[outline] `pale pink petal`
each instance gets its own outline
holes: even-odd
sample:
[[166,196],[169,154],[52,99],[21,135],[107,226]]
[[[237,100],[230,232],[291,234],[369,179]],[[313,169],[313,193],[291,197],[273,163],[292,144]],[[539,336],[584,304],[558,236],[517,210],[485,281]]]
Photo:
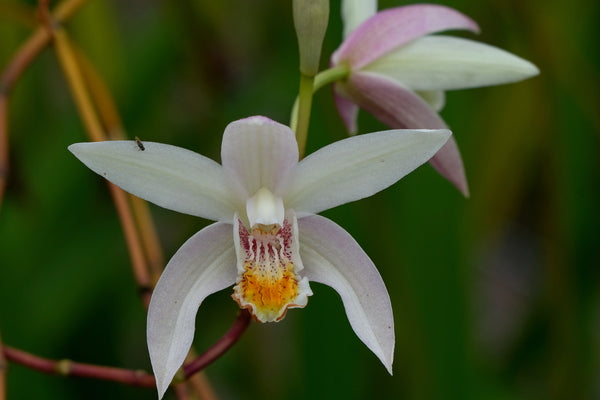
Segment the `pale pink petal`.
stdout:
[[233,239],[233,228],[231,224],[216,223],[203,229],[186,241],[171,259],[154,289],[148,311],[147,332],[148,348],[160,398],[166,390],[175,374],[182,364],[192,343],[195,327],[195,317],[199,306],[207,296],[234,284],[236,280],[236,258]]
[[392,374],[395,338],[393,317],[390,299],[384,283],[376,267],[359,245],[345,230],[330,220],[316,215],[298,219],[301,245],[300,254],[303,261],[305,274],[310,280],[330,286],[341,296],[348,319],[354,331],[360,339],[382,362],[390,374]]
[[477,32],[479,28],[475,22],[466,16],[455,10],[444,6],[429,4],[418,4],[384,10],[371,17],[352,32],[333,55],[332,60],[336,65],[342,62],[346,63],[354,69],[359,69],[392,50],[421,36],[436,32],[453,29],[464,29]]
[[450,182],[466,197],[470,195],[463,164],[459,149],[453,136],[448,139],[448,140],[444,146],[430,159],[430,164],[444,177]]
[[338,85],[333,85],[334,98],[335,104],[338,112],[349,134],[353,135],[357,133],[358,129],[357,122],[359,107],[351,101],[345,98],[336,88]]
[[[409,129],[423,128],[428,129],[440,129],[448,127],[437,113],[419,96],[395,81],[380,75],[364,72],[359,72],[351,75],[349,82],[344,89],[357,105],[374,115],[378,119],[392,128]],[[437,153],[433,160],[432,165],[438,172],[452,183],[467,197],[469,191],[463,164],[456,144],[453,140],[442,148],[442,153]]]
[[343,86],[346,94],[361,108],[372,114],[378,119],[390,127],[398,129],[447,129],[446,124],[435,110],[417,94],[396,81],[378,74],[367,72],[356,72],[351,75],[348,83]]
[[226,127],[223,138],[221,155],[223,167],[243,189],[242,197],[246,198],[251,197],[262,187],[269,189],[276,196],[281,196],[281,192],[285,190],[286,178],[298,161],[298,147],[293,131],[288,127],[263,116],[255,116],[232,122]]

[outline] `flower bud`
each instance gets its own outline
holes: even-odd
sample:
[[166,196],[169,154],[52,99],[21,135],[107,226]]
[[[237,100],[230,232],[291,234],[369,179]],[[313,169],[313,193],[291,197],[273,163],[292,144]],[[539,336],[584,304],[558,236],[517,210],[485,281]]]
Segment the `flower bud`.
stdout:
[[313,76],[318,72],[322,44],[328,23],[329,13],[329,0],[293,0],[293,5],[294,23],[298,38],[300,58],[300,70],[304,75]]

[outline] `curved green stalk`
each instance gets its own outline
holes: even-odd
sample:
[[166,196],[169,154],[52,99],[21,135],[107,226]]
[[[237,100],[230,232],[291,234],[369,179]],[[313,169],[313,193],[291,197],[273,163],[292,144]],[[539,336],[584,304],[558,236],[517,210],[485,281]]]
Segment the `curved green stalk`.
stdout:
[[315,76],[311,77],[301,74],[299,95],[296,100],[293,106],[291,115],[290,126],[295,133],[299,148],[300,157],[303,157],[306,145],[312,100],[313,94],[326,85],[347,78],[350,72],[350,68],[346,66],[340,65],[321,72]]

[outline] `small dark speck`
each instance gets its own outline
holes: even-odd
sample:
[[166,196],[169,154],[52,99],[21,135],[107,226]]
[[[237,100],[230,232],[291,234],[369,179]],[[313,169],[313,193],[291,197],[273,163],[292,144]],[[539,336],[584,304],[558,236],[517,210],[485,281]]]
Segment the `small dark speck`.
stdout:
[[139,149],[139,150],[144,151],[145,149],[145,148],[141,140],[136,136],[135,139],[137,145]]

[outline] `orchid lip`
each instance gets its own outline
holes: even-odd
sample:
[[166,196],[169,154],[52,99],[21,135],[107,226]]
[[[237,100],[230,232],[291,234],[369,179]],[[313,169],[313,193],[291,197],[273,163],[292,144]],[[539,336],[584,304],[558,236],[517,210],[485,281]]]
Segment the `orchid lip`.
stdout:
[[232,297],[238,303],[240,307],[248,309],[256,320],[260,322],[267,322],[280,321],[285,315],[288,309],[303,307],[307,304],[308,296],[312,295],[307,278],[302,278],[298,274],[303,268],[299,253],[297,223],[294,213],[290,212],[288,217],[281,225],[273,224],[256,224],[249,231],[236,216],[234,228],[234,238],[238,260],[238,276]]

